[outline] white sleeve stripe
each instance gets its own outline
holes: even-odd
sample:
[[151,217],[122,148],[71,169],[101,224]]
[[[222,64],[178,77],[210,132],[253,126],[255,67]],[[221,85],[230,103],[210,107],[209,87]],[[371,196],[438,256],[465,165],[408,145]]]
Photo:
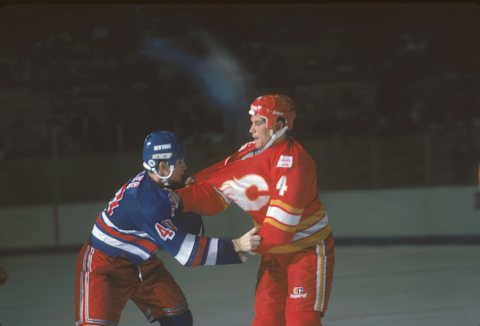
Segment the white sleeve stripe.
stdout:
[[266,216],[271,217],[278,221],[282,223],[290,226],[294,226],[298,225],[299,221],[300,221],[301,215],[295,215],[289,214],[280,208],[278,207],[273,206],[269,206]]
[[216,265],[217,260],[218,248],[218,238],[211,238],[208,250],[207,258],[204,265]]
[[140,256],[144,260],[148,259],[151,255],[151,254],[133,245],[118,240],[103,232],[95,225],[92,231],[92,235],[99,240],[105,243],[110,246],[120,249],[135,255]]
[[194,246],[196,238],[196,236],[192,234],[187,234],[175,258],[178,261],[183,265],[185,265],[188,261],[192,253]]
[[127,234],[131,234],[144,238],[148,238],[152,240],[154,240],[145,232],[140,232],[136,230],[124,230],[119,228],[111,222],[111,221],[105,213],[103,210],[102,215],[102,219],[106,225],[107,224],[110,227],[121,233]]
[[299,232],[295,233],[293,237],[293,241],[296,241],[302,239],[311,235],[320,230],[328,225],[328,216],[325,212],[325,216],[322,219],[312,226]]

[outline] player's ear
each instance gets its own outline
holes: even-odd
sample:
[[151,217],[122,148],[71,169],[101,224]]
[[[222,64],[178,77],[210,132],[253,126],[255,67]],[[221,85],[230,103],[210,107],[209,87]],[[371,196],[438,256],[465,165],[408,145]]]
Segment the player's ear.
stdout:
[[158,165],[158,172],[160,175],[165,176],[169,174],[170,172],[169,167],[166,161],[160,161]]
[[283,128],[286,124],[285,125],[285,121],[282,117],[278,118],[275,126],[275,130],[279,130]]

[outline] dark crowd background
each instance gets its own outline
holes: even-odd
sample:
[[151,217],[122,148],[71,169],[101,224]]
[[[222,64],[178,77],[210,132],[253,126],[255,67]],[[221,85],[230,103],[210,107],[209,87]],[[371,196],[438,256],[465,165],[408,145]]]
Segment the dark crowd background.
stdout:
[[[264,93],[278,92],[290,95],[299,107],[293,135],[310,145],[314,151],[324,143],[335,149],[367,138],[369,144],[364,151],[384,140],[396,140],[383,146],[396,147],[402,160],[396,169],[409,170],[409,156],[425,156],[425,146],[419,154],[401,146],[412,135],[421,135],[442,152],[440,159],[429,154],[429,160],[435,162],[448,156],[447,168],[452,177],[442,179],[438,184],[476,184],[480,145],[480,7],[474,4],[273,4],[71,4],[13,5],[0,7],[0,161],[3,183],[16,184],[20,174],[32,187],[72,181],[67,175],[81,175],[113,192],[112,185],[102,180],[106,173],[100,166],[86,167],[86,163],[99,159],[117,164],[131,153],[137,162],[145,134],[156,129],[169,129],[178,133],[195,153],[203,153],[212,160],[234,150],[249,138],[248,106],[255,97]],[[44,164],[43,179],[24,172]],[[81,166],[70,172],[58,172],[58,165],[71,166],[70,160]],[[22,202],[21,195],[5,197],[4,204]],[[349,185],[336,187],[334,179],[326,189],[347,189]],[[94,198],[78,193],[69,199]],[[111,183],[116,185],[125,181],[117,175]],[[369,160],[370,171],[378,164]],[[90,188],[83,193],[96,193]],[[325,174],[336,175],[334,169]],[[413,182],[399,185],[417,185]]]

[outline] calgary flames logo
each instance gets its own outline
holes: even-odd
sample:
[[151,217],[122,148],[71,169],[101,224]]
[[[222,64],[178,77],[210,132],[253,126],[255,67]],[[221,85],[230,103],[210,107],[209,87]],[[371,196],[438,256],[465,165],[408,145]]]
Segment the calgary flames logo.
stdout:
[[270,194],[268,185],[264,178],[256,174],[249,174],[239,178],[233,178],[233,180],[228,180],[223,183],[220,189],[225,196],[232,200],[245,211],[256,211],[260,209],[268,203],[270,199]]

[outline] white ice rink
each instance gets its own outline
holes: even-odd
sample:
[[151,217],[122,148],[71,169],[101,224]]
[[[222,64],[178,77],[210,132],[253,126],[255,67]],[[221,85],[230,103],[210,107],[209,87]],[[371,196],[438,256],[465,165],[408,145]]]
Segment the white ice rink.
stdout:
[[[337,247],[333,290],[327,315],[324,319],[324,326],[480,326],[480,245],[456,246],[436,246]],[[42,254],[13,256],[9,255],[0,256],[0,265],[7,269],[10,275],[8,282],[0,288],[0,326],[56,326],[73,325],[73,303],[74,265],[76,253],[68,254]],[[215,267],[201,267],[190,269],[181,266],[164,252],[158,253],[182,287],[188,299],[194,318],[194,325],[232,326],[249,325],[252,316],[253,294],[259,257],[253,257],[243,265]],[[129,303],[124,311],[120,322],[120,326],[151,325],[134,305]]]

